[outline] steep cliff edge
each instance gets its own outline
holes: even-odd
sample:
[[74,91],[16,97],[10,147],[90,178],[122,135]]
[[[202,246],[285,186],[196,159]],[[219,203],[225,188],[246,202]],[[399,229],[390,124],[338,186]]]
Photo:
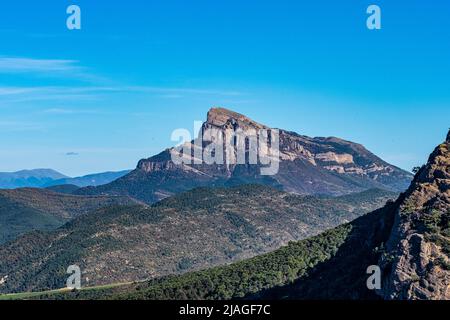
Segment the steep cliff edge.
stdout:
[[430,156],[427,164],[418,171],[396,213],[393,230],[386,245],[387,252],[379,259],[385,275],[382,288],[379,293],[384,299],[450,299],[450,160],[450,131],[445,142],[438,146]]
[[[261,168],[267,167],[259,162],[255,164],[249,161],[249,141],[245,147],[246,157],[245,161],[228,161],[229,158],[235,158],[237,152],[236,148],[229,152],[225,148],[223,162],[207,164],[204,158],[207,153],[208,139],[201,139],[209,129],[225,137],[232,132],[265,130],[271,134],[274,130],[243,115],[224,108],[210,108],[199,137],[186,145],[191,147],[191,160],[180,164],[173,161],[172,156],[180,153],[174,148],[170,148],[152,157],[140,160],[136,169],[125,176],[109,184],[97,187],[80,188],[75,194],[92,195],[104,194],[113,195],[127,195],[148,203],[152,203],[180,192],[203,186],[231,186],[252,183],[263,184],[299,194],[323,194],[337,196],[375,188],[393,191],[404,191],[409,185],[413,175],[384,161],[359,144],[334,137],[309,137],[285,130],[279,130],[279,166],[273,175],[260,175]],[[261,154],[257,155],[261,160]]]

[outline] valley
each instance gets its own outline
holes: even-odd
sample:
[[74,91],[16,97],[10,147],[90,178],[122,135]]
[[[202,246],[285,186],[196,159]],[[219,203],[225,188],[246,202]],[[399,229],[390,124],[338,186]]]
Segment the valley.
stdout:
[[277,249],[291,241],[303,239],[349,221],[385,204],[390,199],[395,198],[395,193],[374,189],[359,194],[334,198],[294,195],[265,186],[257,185],[244,185],[230,188],[198,188],[164,200],[153,205],[113,206],[105,207],[80,216],[53,231],[29,233],[14,241],[0,247],[0,255],[5,258],[0,261],[0,276],[8,276],[8,281],[0,286],[0,292],[6,293],[60,288],[64,286],[67,266],[74,264],[79,265],[83,271],[83,286],[91,286],[138,280],[188,272],[240,260]]

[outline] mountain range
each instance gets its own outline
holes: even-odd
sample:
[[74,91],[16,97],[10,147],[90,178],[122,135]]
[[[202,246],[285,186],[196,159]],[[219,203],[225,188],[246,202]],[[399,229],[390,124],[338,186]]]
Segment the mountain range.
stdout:
[[[83,195],[126,195],[150,204],[175,194],[198,187],[211,186],[232,186],[242,184],[264,184],[290,192],[305,194],[342,195],[376,188],[399,192],[407,188],[412,178],[412,174],[389,164],[376,156],[359,144],[333,137],[323,138],[312,138],[283,130],[279,130],[279,169],[277,175],[260,175],[261,164],[251,164],[247,157],[244,164],[225,163],[221,164],[207,164],[203,158],[201,164],[173,163],[172,156],[177,151],[173,148],[165,150],[159,154],[147,159],[140,160],[135,170],[120,178],[102,186],[81,188],[73,193]],[[224,136],[228,131],[271,129],[238,113],[222,108],[211,108],[208,113],[206,121],[203,125],[198,138],[202,140],[199,145],[195,140],[191,142],[193,150],[200,145],[204,151],[209,145],[201,139],[207,130],[216,130]]]
[[[450,267],[450,131],[444,143],[438,146],[415,176],[384,161],[359,144],[333,137],[308,137],[280,129],[270,128],[235,112],[222,108],[211,108],[197,138],[184,144],[205,151],[212,145],[201,138],[211,128],[224,137],[230,130],[268,130],[271,147],[275,130],[279,133],[279,170],[273,175],[260,175],[263,164],[249,163],[250,142],[245,142],[246,163],[180,164],[172,160],[179,148],[166,149],[158,155],[138,161],[137,168],[105,185],[80,187],[70,184],[62,184],[43,189],[26,188],[0,191],[0,226],[7,236],[0,243],[0,293],[20,293],[20,297],[27,297],[23,292],[58,289],[65,286],[67,266],[75,264],[82,268],[84,290],[33,293],[33,297],[57,299],[268,299],[449,299]],[[381,272],[381,289],[369,290],[366,284],[368,266],[377,266]],[[230,153],[237,154],[236,143]]]
[[[311,238],[296,242],[291,242],[286,246],[272,252],[225,266],[116,286],[92,288],[88,290],[45,293],[38,294],[35,298],[54,299],[259,299],[349,299],[450,300],[450,131],[445,142],[436,147],[428,161],[416,174],[409,188],[394,201],[390,201],[383,207]],[[368,288],[369,267],[380,267],[380,288]]]
[[[71,185],[77,187],[96,186],[108,183],[121,177],[130,172],[130,170],[126,170],[117,172],[107,172],[92,174],[84,176],[72,178],[51,169],[35,169],[31,170],[25,170],[14,172],[0,172],[0,189],[31,188],[43,188],[64,185]],[[73,191],[78,188],[72,188]]]
[[42,187],[55,180],[68,178],[68,177],[54,170],[50,169],[36,169],[32,170],[23,170],[11,173],[7,172],[0,172],[0,189],[9,189],[25,187]]

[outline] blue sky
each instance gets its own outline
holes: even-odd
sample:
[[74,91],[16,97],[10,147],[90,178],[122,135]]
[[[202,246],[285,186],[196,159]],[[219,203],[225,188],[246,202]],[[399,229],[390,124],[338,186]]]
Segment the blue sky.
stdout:
[[[0,171],[49,167],[70,175],[133,168],[139,159],[150,156],[171,145],[170,134],[176,128],[192,128],[194,120],[203,120],[210,106],[224,106],[245,114],[260,122],[311,136],[336,136],[364,144],[367,148],[387,161],[406,169],[424,163],[432,148],[443,140],[450,124],[450,3],[445,1],[406,0],[402,1],[362,0],[341,1],[185,0],[136,1],[47,0],[31,1],[16,0],[1,3],[0,11]],[[382,30],[372,32],[366,28],[366,7],[375,3],[382,8]],[[66,8],[71,4],[80,5],[82,12],[82,30],[69,31],[66,27]]]

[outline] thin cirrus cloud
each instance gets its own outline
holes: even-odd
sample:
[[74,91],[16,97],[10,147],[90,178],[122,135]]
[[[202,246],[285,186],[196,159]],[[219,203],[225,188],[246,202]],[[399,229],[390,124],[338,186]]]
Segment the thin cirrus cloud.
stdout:
[[36,101],[66,101],[69,99],[79,101],[96,100],[100,99],[107,100],[111,95],[124,94],[133,94],[154,95],[158,97],[167,99],[182,98],[186,96],[222,96],[235,97],[243,94],[237,91],[209,89],[187,88],[178,88],[143,86],[92,86],[78,87],[56,86],[41,86],[39,87],[0,87],[0,101],[7,103],[16,103]]
[[51,108],[43,111],[42,113],[46,114],[61,115],[66,115],[85,114],[97,114],[101,113],[100,111],[96,110],[79,109],[75,110],[76,109],[56,108]]
[[0,122],[0,132],[4,133],[7,132],[16,132],[35,131],[40,131],[44,129],[42,125],[37,123],[21,121],[13,121],[3,120],[1,121]]
[[[80,84],[73,86],[30,86],[16,87],[8,86],[0,87],[0,101],[5,105],[8,103],[23,103],[45,101],[51,101],[55,102],[62,101],[75,101],[110,100],[112,96],[117,94],[152,95],[164,99],[171,99],[182,98],[188,96],[225,96],[234,97],[242,95],[239,91],[205,88],[167,87],[159,87],[140,85],[119,84],[116,82],[93,73],[86,67],[81,65],[78,60],[60,59],[41,59],[17,57],[5,57],[0,56],[0,74],[15,75],[38,77],[55,77],[73,80],[81,80],[84,84]],[[66,111],[50,110],[50,113],[70,114],[74,112]]]
[[49,101],[67,101],[68,99],[77,101],[96,100],[107,93],[111,92],[112,89],[107,87],[77,87],[55,86],[39,86],[37,87],[0,87],[0,101],[4,103],[19,103],[26,102]]
[[[75,91],[91,92],[96,91],[148,93],[157,93],[162,94],[170,98],[179,97],[183,94],[207,94],[229,96],[239,96],[241,92],[229,90],[204,89],[198,88],[166,87],[140,86],[133,85],[107,86],[101,86],[106,83],[111,83],[111,80],[88,72],[88,68],[80,65],[79,61],[75,60],[57,59],[41,59],[27,58],[5,57],[0,57],[0,74],[4,74],[25,73],[46,76],[58,75],[63,76],[77,77],[96,82],[101,85],[91,88],[86,87],[74,88],[67,88],[43,87],[43,90],[53,90],[61,89],[67,92],[68,90]],[[34,91],[42,89],[38,87],[36,88],[0,88],[0,95],[7,94],[21,93],[20,90]]]
[[35,88],[19,87],[0,87],[0,97],[3,96],[9,96],[27,94],[37,90]]
[[41,77],[58,77],[74,79],[89,82],[104,82],[108,81],[107,79],[92,73],[90,71],[87,67],[80,65],[79,60],[59,59],[41,59],[18,57],[5,57],[0,56],[0,74],[8,74],[12,75],[16,74]]
[[78,71],[82,70],[82,67],[78,66],[78,61],[74,60],[45,59],[20,58],[9,57],[0,57],[0,73],[31,73],[54,72],[65,72]]

